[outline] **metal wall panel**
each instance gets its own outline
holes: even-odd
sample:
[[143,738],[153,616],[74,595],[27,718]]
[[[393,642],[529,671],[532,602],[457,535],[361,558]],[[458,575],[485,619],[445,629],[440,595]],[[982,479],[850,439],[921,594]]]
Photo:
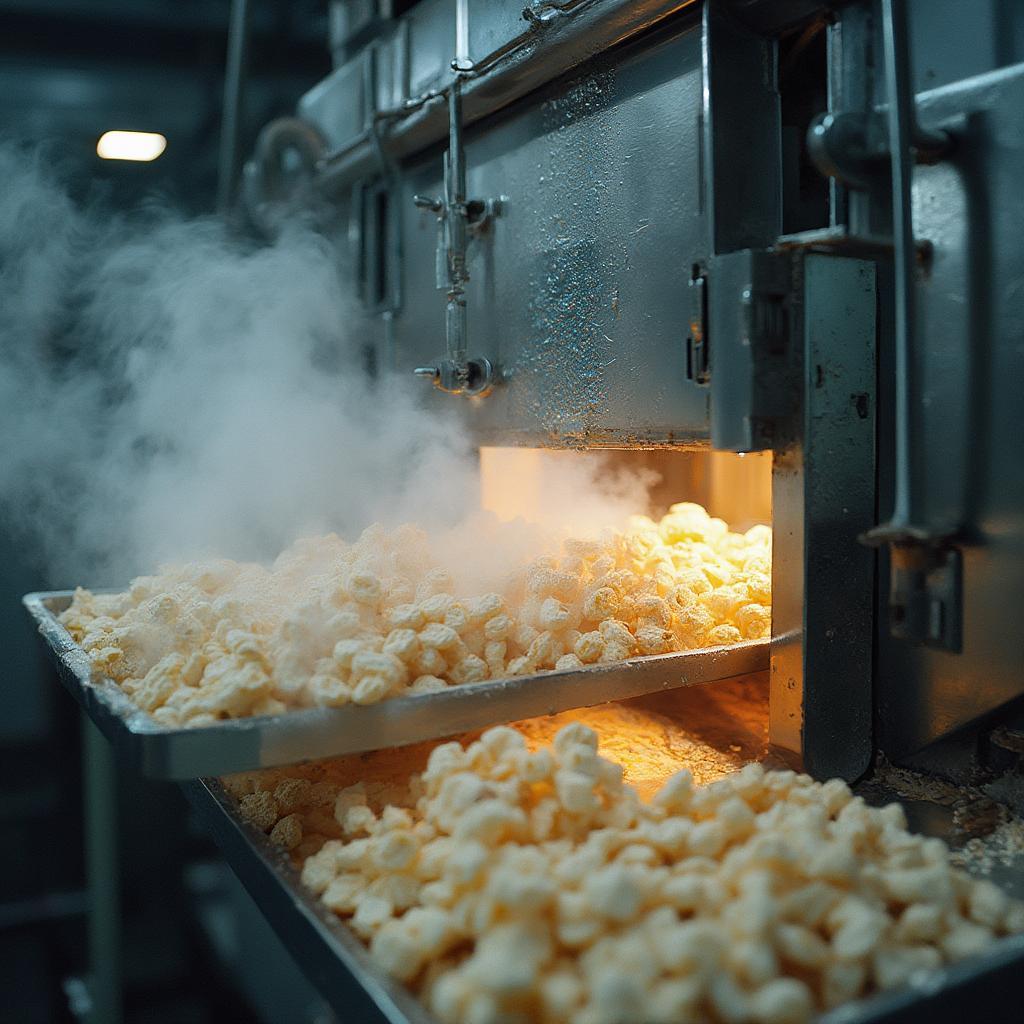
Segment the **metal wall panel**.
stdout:
[[932,89],[1020,61],[1024,56],[1024,4],[1019,0],[975,0],[967,5],[961,0],[909,0],[915,85],[919,90]]
[[523,9],[529,6],[524,0],[493,0],[485,5],[464,0],[467,16],[466,38],[468,55],[473,61],[479,61],[526,31],[529,26],[523,15]]
[[401,104],[408,94],[407,69],[407,32],[404,26],[398,25],[390,28],[387,35],[376,41],[373,46],[375,66],[375,110],[392,109]]
[[[502,367],[507,380],[467,411],[481,435],[498,434],[509,441],[611,446],[641,442],[707,441],[707,391],[684,377],[690,267],[707,256],[706,227],[701,192],[701,34],[695,29],[616,63],[600,62],[592,73],[548,91],[500,121],[467,134],[469,197],[505,196],[504,211],[488,234],[470,243],[468,292],[470,355],[485,355]],[[400,201],[403,221],[403,311],[396,323],[397,363],[403,371],[436,358],[444,349],[443,295],[435,289],[435,217],[412,207],[413,193],[441,194],[441,156],[436,153],[409,172]],[[452,406],[461,400],[438,393],[436,401]]]
[[366,50],[343,66],[339,68],[302,97],[298,105],[299,116],[318,127],[332,150],[343,148],[362,132],[366,123],[368,111],[368,98],[366,94],[367,73],[366,68],[371,55]]
[[333,54],[341,54],[347,44],[364,31],[380,16],[380,6],[376,0],[332,0],[328,10],[328,41]]
[[450,64],[457,53],[456,26],[456,0],[421,0],[406,16],[409,35],[409,87],[411,95],[416,96],[448,79]]

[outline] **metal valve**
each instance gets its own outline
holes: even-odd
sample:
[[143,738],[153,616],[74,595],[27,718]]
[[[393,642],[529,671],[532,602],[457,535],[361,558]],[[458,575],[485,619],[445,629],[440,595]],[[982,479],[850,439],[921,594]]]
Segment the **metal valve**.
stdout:
[[463,394],[469,397],[483,396],[490,392],[497,381],[497,375],[491,362],[486,357],[472,358],[460,365],[447,358],[440,360],[437,366],[429,366],[417,367],[413,372],[418,376],[428,379],[440,390],[455,394]]

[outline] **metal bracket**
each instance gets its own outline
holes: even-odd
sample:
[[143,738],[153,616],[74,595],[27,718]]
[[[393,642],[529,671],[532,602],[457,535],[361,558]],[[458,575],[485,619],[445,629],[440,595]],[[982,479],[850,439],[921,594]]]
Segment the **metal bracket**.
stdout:
[[[891,149],[884,116],[879,112],[848,111],[821,114],[812,121],[807,134],[808,153],[822,175],[835,178],[851,188],[866,190],[885,178],[890,171]],[[909,131],[910,154],[916,163],[936,163],[948,153],[951,147],[951,138],[945,131],[922,128],[915,120]]]
[[469,200],[466,205],[467,211],[467,230],[475,237],[479,237],[487,233],[494,223],[505,212],[505,207],[510,198],[503,195],[482,200]]
[[957,547],[925,545],[918,543],[894,543],[891,547],[891,570],[889,603],[890,629],[893,637],[957,653],[962,651],[962,553]]
[[464,364],[458,364],[447,358],[439,360],[437,366],[425,366],[414,368],[414,374],[430,381],[440,390],[454,394],[463,394],[469,397],[476,397],[488,394],[493,388],[497,380],[497,375],[491,362],[485,357],[469,359]]

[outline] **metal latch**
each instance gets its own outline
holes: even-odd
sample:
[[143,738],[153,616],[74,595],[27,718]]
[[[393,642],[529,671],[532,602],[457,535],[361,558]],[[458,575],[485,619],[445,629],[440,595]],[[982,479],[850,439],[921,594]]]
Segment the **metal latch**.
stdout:
[[707,326],[707,274],[700,266],[695,264],[689,283],[690,297],[690,307],[689,328],[686,344],[686,375],[689,380],[702,385],[708,384],[710,380],[710,371]]

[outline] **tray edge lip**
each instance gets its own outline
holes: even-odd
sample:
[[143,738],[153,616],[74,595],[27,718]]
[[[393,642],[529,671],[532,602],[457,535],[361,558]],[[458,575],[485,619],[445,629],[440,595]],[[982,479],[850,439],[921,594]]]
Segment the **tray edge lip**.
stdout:
[[[178,781],[295,763],[303,759],[277,759],[273,752],[265,764],[258,751],[266,744],[300,741],[304,732],[353,731],[359,723],[350,719],[363,711],[350,704],[340,708],[302,708],[279,715],[229,719],[197,729],[163,727],[134,705],[113,679],[92,676],[87,656],[50,606],[51,602],[72,600],[76,590],[35,591],[24,595],[21,601],[33,620],[64,685],[88,715],[136,769],[148,777]],[[657,671],[659,665],[671,666],[676,682],[628,693],[627,697],[713,681],[705,678],[687,679],[686,664],[698,658],[704,667],[755,658],[758,666],[742,665],[729,675],[736,677],[768,670],[771,641],[763,639],[716,647],[634,658],[608,666],[587,666],[582,670],[554,671],[452,687],[439,693],[396,697],[372,706],[378,729],[430,708],[439,719],[501,699],[527,686],[568,677],[583,680],[590,669],[596,676],[611,668],[626,674]],[[187,748],[230,736],[237,745],[252,745],[255,750],[222,755],[207,752],[193,771],[177,765],[194,757]],[[327,752],[317,748],[315,735],[309,740],[314,749],[305,760],[358,754],[376,748],[381,744],[349,744],[349,749]],[[442,740],[465,730],[486,727],[476,724],[437,734],[412,736],[406,743]],[[584,702],[532,711],[524,717],[555,713],[568,707],[589,706]]]

